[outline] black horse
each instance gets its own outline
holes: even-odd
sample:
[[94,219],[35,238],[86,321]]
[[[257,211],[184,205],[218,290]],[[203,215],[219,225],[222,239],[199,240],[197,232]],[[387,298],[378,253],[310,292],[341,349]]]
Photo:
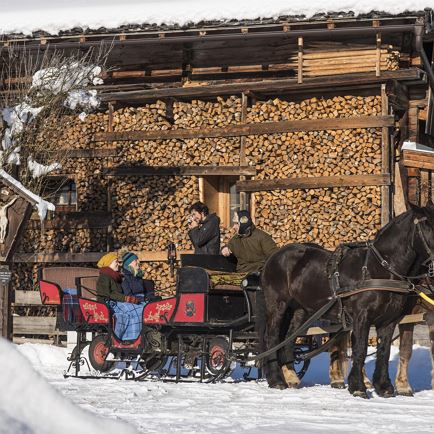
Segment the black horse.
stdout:
[[[264,323],[258,327],[263,351],[274,347],[295,330],[308,318],[328,302],[333,293],[326,270],[333,253],[313,244],[293,244],[281,248],[267,260],[261,278],[265,301]],[[368,275],[370,279],[381,279],[402,280],[426,270],[426,263],[433,263],[434,239],[434,206],[430,204],[423,208],[415,207],[394,219],[379,231],[372,244],[373,248],[367,246],[349,249],[341,259],[338,266],[339,280],[342,287],[351,287]],[[376,365],[373,377],[373,384],[378,395],[385,397],[394,396],[394,389],[389,377],[388,362],[393,331],[400,319],[416,298],[405,292],[372,290],[341,298],[342,304],[336,303],[323,318],[339,323],[338,316],[344,312],[352,323],[352,342],[353,364],[348,379],[349,392],[356,396],[367,397],[363,374],[363,367],[367,352],[369,330],[371,325],[376,326],[378,340]],[[295,387],[299,382],[293,367],[294,358],[290,346],[282,349],[264,359],[263,369],[270,387],[280,388]],[[338,376],[343,380],[331,384],[335,387],[345,387],[341,371]]]

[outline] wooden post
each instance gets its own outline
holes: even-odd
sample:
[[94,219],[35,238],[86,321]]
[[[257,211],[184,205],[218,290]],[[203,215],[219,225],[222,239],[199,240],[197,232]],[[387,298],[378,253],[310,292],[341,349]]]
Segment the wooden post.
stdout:
[[114,109],[113,104],[114,103],[110,102],[108,104],[109,111],[108,116],[108,132],[113,132],[113,113]]
[[12,326],[11,303],[11,293],[10,282],[11,274],[9,266],[10,265],[4,264],[0,266],[0,336],[9,340],[11,340],[12,334]]
[[[386,175],[391,173],[390,162],[390,140],[389,131],[388,127],[382,127],[382,156],[381,173]],[[381,226],[385,225],[389,222],[390,218],[390,206],[391,202],[390,197],[390,186],[384,184],[381,188]],[[388,98],[386,94],[386,85],[382,83],[381,88],[381,94],[382,114],[387,115],[389,110],[388,105]]]
[[199,176],[198,179],[199,196],[199,200],[204,203],[205,203],[205,197],[204,184],[204,180],[203,176]]
[[426,170],[421,170],[420,173],[420,203],[421,207],[426,205],[429,198],[430,186],[429,187],[430,181],[430,172]]
[[[107,209],[108,213],[112,216],[111,218],[113,219],[112,208],[112,180],[110,177],[107,182]],[[112,234],[113,230],[112,220],[109,225],[107,227],[107,241],[106,250],[110,252],[113,248],[113,238]]]
[[381,74],[381,34],[377,32],[376,37],[376,75],[378,78]]
[[303,84],[303,37],[299,37],[298,40],[298,66],[297,83],[301,84],[302,82]]
[[406,194],[404,190],[403,176],[403,172],[405,172],[405,169],[401,168],[398,162],[395,163],[394,184],[394,213],[396,217],[401,214],[407,210],[406,199]]
[[[240,139],[240,166],[244,166],[247,164],[245,150],[246,136],[242,136]],[[246,123],[247,115],[247,97],[245,93],[242,93],[241,114],[241,123]],[[247,210],[247,196],[246,192],[240,192],[240,210]],[[240,181],[243,181],[247,178],[243,175],[239,176]]]

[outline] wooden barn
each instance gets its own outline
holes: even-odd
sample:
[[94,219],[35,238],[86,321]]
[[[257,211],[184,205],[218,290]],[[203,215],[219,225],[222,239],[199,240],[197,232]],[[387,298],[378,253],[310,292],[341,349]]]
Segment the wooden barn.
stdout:
[[[106,69],[102,74],[104,84],[95,86],[102,103],[98,111],[81,120],[77,115],[69,128],[63,132],[59,146],[67,152],[67,163],[46,182],[63,186],[54,196],[56,207],[41,231],[39,219],[32,220],[14,259],[12,284],[16,293],[15,308],[20,315],[38,300],[25,291],[34,288],[36,268],[48,264],[94,264],[104,251],[126,249],[138,252],[148,276],[155,279],[161,295],[170,295],[175,280],[170,276],[166,248],[169,242],[176,243],[178,253],[192,249],[187,233],[187,207],[198,199],[204,201],[221,218],[223,242],[229,238],[233,210],[249,208],[257,225],[272,234],[278,245],[294,242],[315,242],[332,249],[342,242],[369,239],[392,217],[404,211],[409,202],[423,204],[432,196],[432,172],[434,168],[434,74],[433,69],[434,17],[432,9],[395,15],[374,13],[363,16],[332,14],[306,19],[288,16],[277,19],[203,23],[184,27],[154,25],[83,31],[79,29],[52,36],[43,32],[29,36],[7,34],[0,40],[3,47],[14,45],[31,53],[57,49],[70,54],[101,46],[109,48]],[[35,334],[48,334],[54,324],[43,319]],[[29,326],[17,320],[16,335],[29,334]]]

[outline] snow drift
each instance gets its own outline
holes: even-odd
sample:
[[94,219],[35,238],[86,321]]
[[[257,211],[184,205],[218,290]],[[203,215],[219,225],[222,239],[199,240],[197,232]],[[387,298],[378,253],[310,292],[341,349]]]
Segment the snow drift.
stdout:
[[27,359],[17,351],[15,346],[0,338],[0,427],[0,434],[37,434],[41,433],[48,434],[88,433],[121,434],[136,433],[134,429],[127,424],[105,418],[101,418],[76,406],[47,383],[32,367]]

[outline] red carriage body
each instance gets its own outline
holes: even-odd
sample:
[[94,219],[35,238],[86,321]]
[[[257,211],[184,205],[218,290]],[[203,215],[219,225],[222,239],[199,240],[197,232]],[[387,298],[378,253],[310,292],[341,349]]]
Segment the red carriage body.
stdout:
[[[75,267],[56,267],[44,269],[40,276],[39,287],[43,304],[58,306],[59,328],[76,331],[78,335],[77,345],[71,357],[71,363],[75,368],[75,375],[79,375],[82,348],[90,343],[89,358],[92,366],[100,372],[108,371],[113,365],[112,360],[130,361],[139,359],[141,365],[145,371],[152,368],[171,355],[179,360],[191,354],[197,357],[209,348],[213,348],[234,338],[233,332],[241,331],[245,334],[254,331],[254,323],[251,292],[236,286],[221,288],[212,288],[208,273],[201,267],[189,266],[179,268],[177,272],[176,297],[148,302],[144,308],[142,330],[137,339],[130,341],[121,341],[114,333],[115,316],[106,304],[96,300],[96,290],[97,270]],[[85,336],[90,331],[93,335],[92,341],[88,341]],[[68,288],[76,291],[76,295],[63,292]],[[67,315],[68,306],[72,308],[73,315]],[[227,370],[227,362],[223,367]],[[177,376],[180,370],[178,365]]]

